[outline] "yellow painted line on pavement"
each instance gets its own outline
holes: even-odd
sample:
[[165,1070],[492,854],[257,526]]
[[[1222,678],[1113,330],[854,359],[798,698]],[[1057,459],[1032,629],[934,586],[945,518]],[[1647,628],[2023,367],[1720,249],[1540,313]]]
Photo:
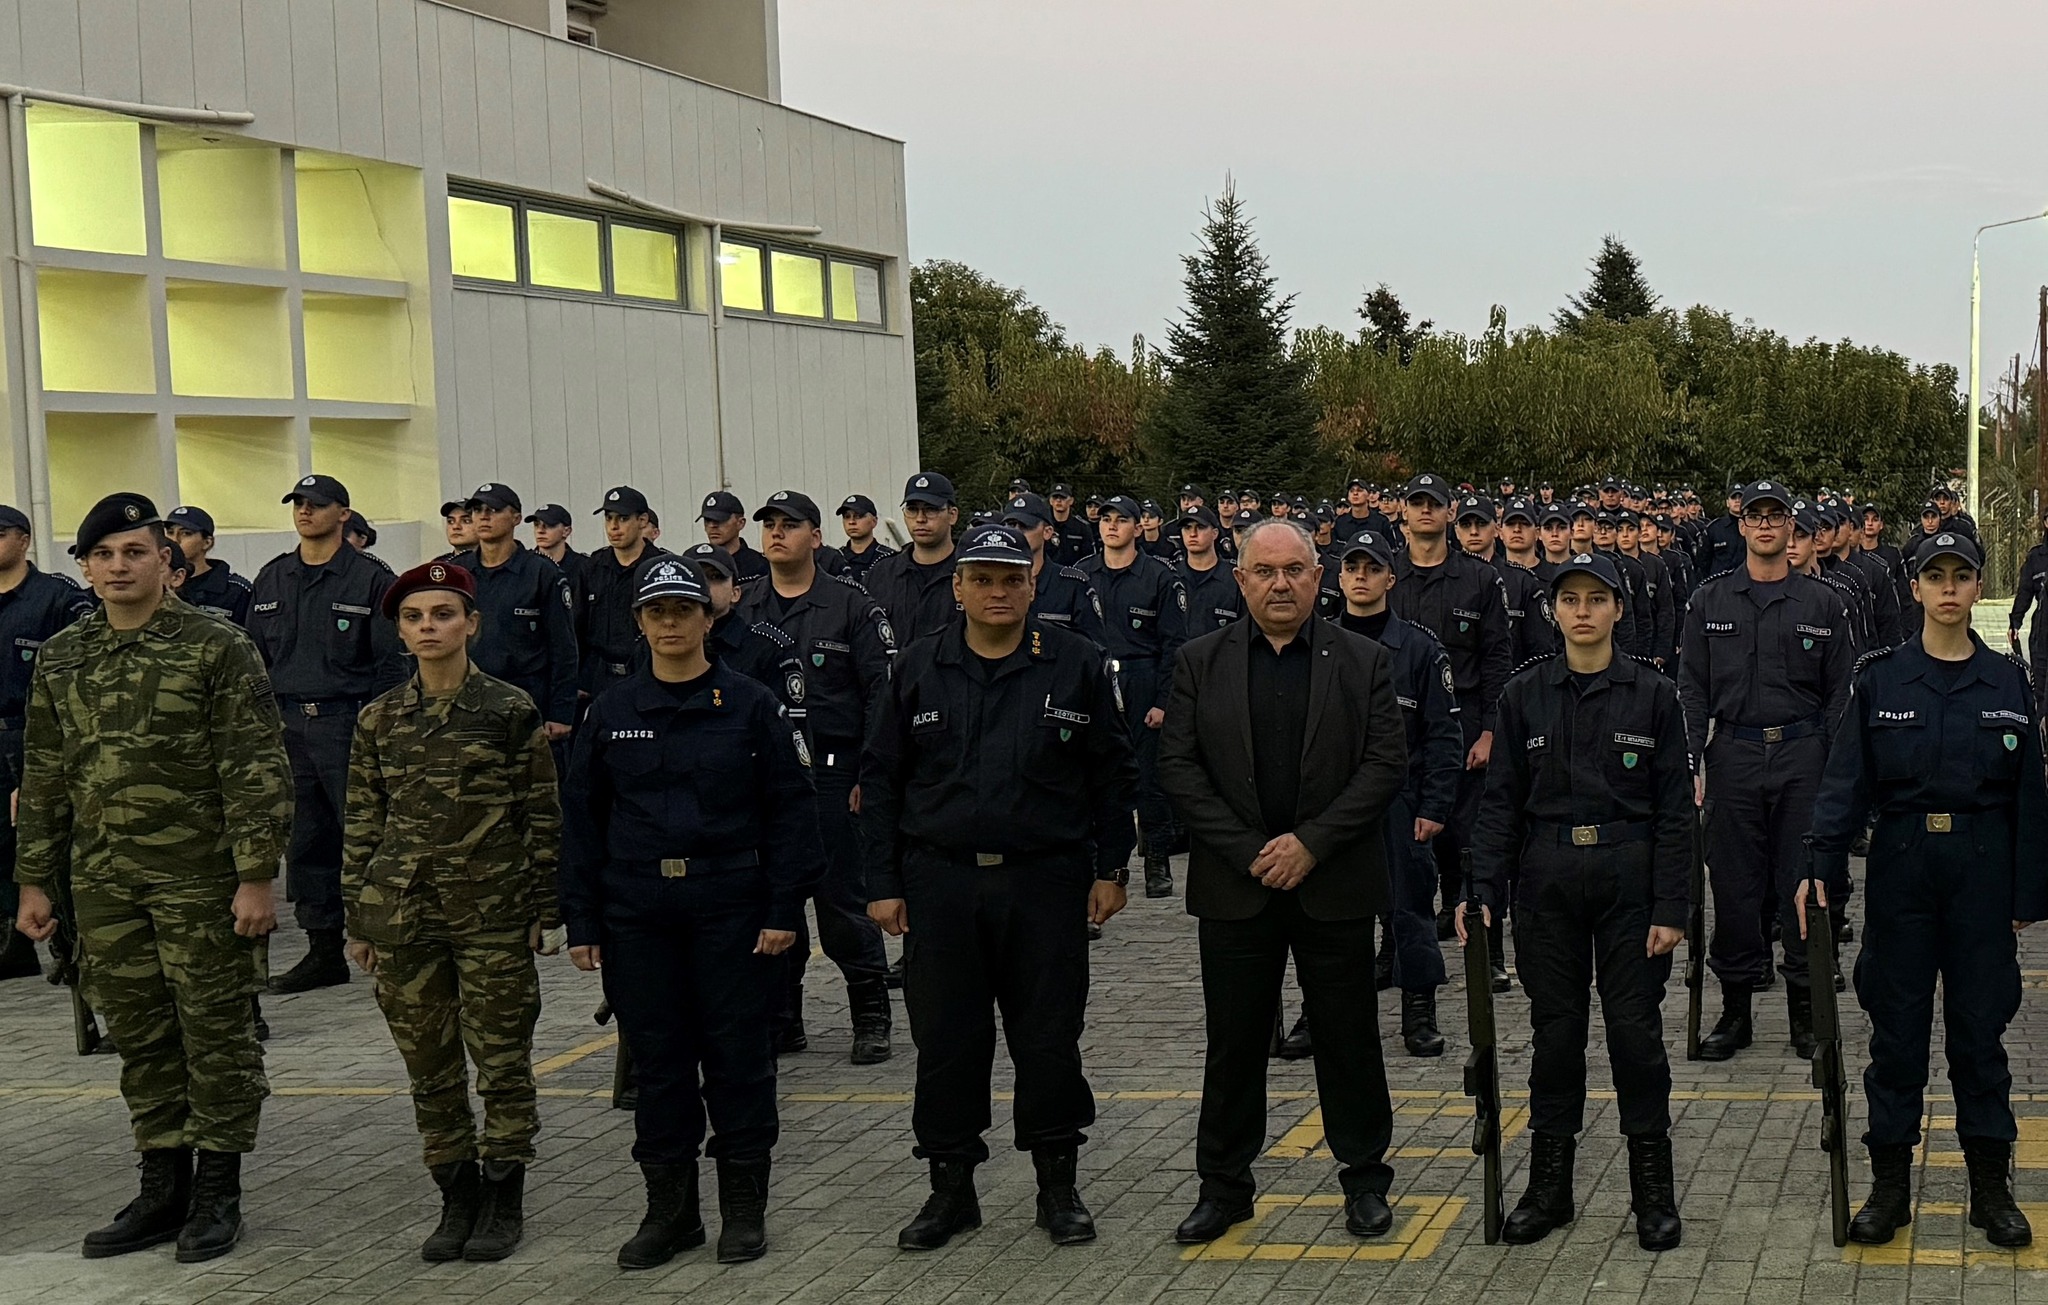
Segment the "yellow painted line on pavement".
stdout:
[[565,1052],[534,1063],[533,1072],[537,1078],[551,1074],[601,1051],[617,1045],[619,1036],[614,1032],[584,1043]]
[[1467,1198],[1452,1196],[1402,1196],[1389,1201],[1398,1218],[1388,1238],[1335,1244],[1264,1242],[1256,1240],[1260,1227],[1271,1216],[1299,1209],[1341,1210],[1345,1199],[1339,1195],[1292,1195],[1264,1194],[1255,1198],[1253,1219],[1232,1228],[1212,1242],[1183,1250],[1183,1260],[1258,1261],[1327,1260],[1346,1261],[1411,1261],[1425,1259],[1439,1250],[1443,1237],[1468,1204]]
[[[1915,1232],[1924,1232],[1926,1216],[1962,1217],[1967,1209],[1960,1203],[1922,1201],[1915,1206],[1915,1223],[1897,1230],[1891,1242],[1881,1246],[1867,1246],[1851,1243],[1842,1249],[1843,1262],[1871,1265],[1945,1267],[1970,1267],[1998,1265],[2027,1270],[2048,1270],[2048,1245],[2039,1244],[2013,1251],[1966,1244],[1982,1235],[1964,1226],[1964,1245],[1946,1246],[1915,1245]],[[2048,1217],[2048,1203],[2019,1202],[2019,1207],[2036,1226]]]
[[[2019,1138],[2013,1152],[2013,1163],[2017,1169],[2048,1169],[2048,1117],[2020,1115],[2017,1119]],[[1960,1151],[1938,1151],[1929,1149],[1930,1138],[1923,1134],[1919,1157],[1929,1167],[1966,1168],[1965,1155]],[[1955,1117],[1929,1116],[1926,1132],[1940,1131],[1953,1133],[1956,1125]]]

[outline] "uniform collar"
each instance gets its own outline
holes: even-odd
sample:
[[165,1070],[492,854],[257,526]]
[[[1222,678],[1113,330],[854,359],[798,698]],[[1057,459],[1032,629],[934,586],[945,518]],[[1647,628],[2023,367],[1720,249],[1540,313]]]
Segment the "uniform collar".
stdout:
[[[1921,638],[1917,637],[1898,647],[1894,655],[1902,658],[1907,666],[1905,680],[1927,679],[1932,675],[1936,662],[1926,651]],[[1996,656],[1972,629],[1968,634],[1973,646],[1973,655],[1964,665],[1964,669],[1952,686],[1955,691],[1977,681],[1992,682],[1984,670],[1988,659]]]
[[97,623],[97,631],[102,642],[114,643],[143,639],[168,642],[176,639],[183,631],[187,614],[197,615],[197,610],[173,594],[167,593],[158,609],[144,625],[134,630],[116,631],[107,619],[105,605],[97,606],[87,620]]
[[647,714],[732,710],[736,704],[734,673],[728,670],[722,661],[714,658],[711,662],[711,674],[701,678],[691,696],[679,702],[666,685],[654,677],[651,667],[643,667],[635,672],[628,685],[635,711]]
[[[471,660],[462,683],[453,694],[443,701],[453,700],[456,705],[466,710],[474,709],[481,704],[484,673]],[[419,674],[415,671],[402,688],[395,705],[400,714],[411,714],[425,709],[434,699],[425,692]]]
[[[1633,683],[1638,677],[1638,668],[1634,660],[1616,648],[1608,666],[1596,674],[1595,687],[1604,681],[1619,684]],[[1573,673],[1564,654],[1558,653],[1549,663],[1545,678],[1552,687],[1560,687],[1572,678]]]
[[[1046,627],[1036,618],[1027,617],[1024,638],[1020,648],[1028,655],[1017,663],[1005,658],[1005,673],[1012,666],[1021,666],[1031,662],[1057,660],[1054,641],[1047,637]],[[940,634],[935,660],[942,665],[963,665],[969,652],[965,640],[965,619],[959,622],[949,624]]]

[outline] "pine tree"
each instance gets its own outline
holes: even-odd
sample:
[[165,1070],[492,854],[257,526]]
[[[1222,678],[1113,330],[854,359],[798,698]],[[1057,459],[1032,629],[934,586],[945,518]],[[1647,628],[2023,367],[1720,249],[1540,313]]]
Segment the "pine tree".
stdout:
[[1206,212],[1197,252],[1184,258],[1187,305],[1183,320],[1168,327],[1166,357],[1171,385],[1151,418],[1148,443],[1159,482],[1192,480],[1214,490],[1219,485],[1252,486],[1262,493],[1313,487],[1325,460],[1316,437],[1316,410],[1305,387],[1305,367],[1288,350],[1288,323],[1294,297],[1276,295],[1274,278],[1254,238],[1250,217],[1228,178],[1222,194]]
[[1640,261],[1617,236],[1610,234],[1602,237],[1601,247],[1591,266],[1592,280],[1587,290],[1571,300],[1569,306],[1555,314],[1560,330],[1580,332],[1592,319],[1602,318],[1621,323],[1649,316],[1657,309],[1658,297],[1651,289],[1641,270]]
[[1411,325],[1411,315],[1388,285],[1383,282],[1367,294],[1358,313],[1367,323],[1365,339],[1380,355],[1394,353],[1403,366],[1412,361],[1414,349],[1428,334],[1435,323],[1427,320]]

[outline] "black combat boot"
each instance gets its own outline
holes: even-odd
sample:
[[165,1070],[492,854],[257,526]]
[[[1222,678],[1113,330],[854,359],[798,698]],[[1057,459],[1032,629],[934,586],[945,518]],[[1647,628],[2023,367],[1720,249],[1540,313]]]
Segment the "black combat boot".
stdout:
[[1280,1042],[1277,1052],[1278,1057],[1285,1060],[1297,1060],[1311,1058],[1314,1052],[1308,1021],[1304,1012],[1296,1021],[1291,1031]]
[[1898,1228],[1911,1224],[1913,1193],[1910,1179],[1915,1147],[1910,1144],[1868,1145],[1873,1179],[1869,1196],[1850,1222],[1849,1236],[1852,1241],[1866,1245],[1883,1245],[1891,1242]]
[[4,938],[0,938],[0,980],[41,976],[42,970],[33,940],[13,927],[12,921],[0,920],[0,932],[4,932]]
[[890,999],[885,981],[874,979],[848,984],[848,993],[853,1035],[851,1064],[868,1065],[885,1062],[892,1057]]
[[1639,1246],[1648,1251],[1664,1251],[1679,1247],[1682,1235],[1682,1224],[1676,1204],[1672,1145],[1667,1133],[1651,1137],[1630,1137],[1628,1143],[1631,1207],[1636,1217]]
[[1492,924],[1487,926],[1491,961],[1493,991],[1497,994],[1503,994],[1512,990],[1512,982],[1506,964],[1506,923],[1504,915],[1496,911]]
[[1079,1195],[1076,1183],[1077,1147],[1065,1147],[1035,1149],[1032,1153],[1037,1176],[1036,1226],[1045,1230],[1055,1245],[1068,1245],[1093,1241],[1097,1235],[1092,1216]]
[[769,1160],[743,1161],[719,1159],[717,1163],[718,1196],[721,1219],[721,1233],[717,1246],[717,1261],[723,1264],[746,1262],[761,1258],[766,1249],[765,1216],[770,1180]]
[[981,1227],[982,1221],[973,1179],[974,1166],[968,1162],[932,1160],[930,1164],[931,1194],[915,1218],[899,1232],[898,1243],[900,1249],[912,1251],[934,1250],[945,1246],[955,1234]]
[[1737,1051],[1748,1048],[1753,1038],[1752,1002],[1750,989],[1723,983],[1723,1012],[1711,1031],[1700,1040],[1700,1059],[1710,1061],[1725,1061],[1733,1058]]
[[191,1197],[193,1155],[186,1147],[142,1151],[138,1160],[141,1177],[139,1195],[118,1213],[111,1224],[87,1234],[80,1249],[84,1258],[105,1258],[134,1252],[175,1239],[186,1221]]
[[343,929],[308,929],[308,950],[300,961],[283,974],[272,978],[268,985],[270,992],[281,994],[299,993],[325,987],[346,984],[349,980],[347,964],[343,949]]
[[694,1162],[678,1165],[641,1164],[647,1196],[647,1211],[636,1233],[618,1252],[617,1263],[621,1269],[634,1270],[652,1268],[665,1264],[681,1251],[704,1245],[706,1237],[699,1209],[699,1169]]
[[197,1150],[191,1201],[185,1224],[178,1236],[175,1257],[178,1263],[198,1263],[221,1257],[233,1249],[242,1231],[240,1170],[241,1154]]
[[460,1259],[476,1223],[481,1199],[481,1183],[478,1164],[473,1160],[430,1166],[430,1173],[442,1196],[441,1218],[435,1230],[421,1246],[421,1259],[431,1263],[442,1263]]
[[1555,1229],[1572,1223],[1575,1217],[1573,1198],[1573,1162],[1576,1144],[1574,1138],[1535,1131],[1532,1135],[1532,1153],[1527,1190],[1503,1223],[1502,1239],[1510,1244],[1530,1244],[1540,1241]]
[[1148,853],[1144,859],[1145,897],[1150,898],[1170,898],[1174,891],[1170,858],[1163,854],[1155,855]]
[[[1786,990],[1790,1031],[1790,1045],[1796,1055],[1810,1061],[1816,1053],[1817,1041],[1814,1031],[1813,1010],[1813,995],[1810,987],[1802,987],[1788,982]],[[1819,976],[1809,975],[1810,979],[1827,980]]]
[[804,1020],[804,994],[801,970],[795,970],[796,978],[786,986],[784,1007],[775,1020],[773,1050],[776,1055],[794,1054],[808,1050],[808,1040]]
[[2011,1187],[2011,1145],[2005,1141],[1966,1137],[1962,1140],[1969,1177],[1968,1222],[1983,1230],[1991,1244],[2003,1248],[2019,1248],[2031,1245],[2031,1228],[2028,1219],[2015,1202]]
[[472,1232],[463,1249],[462,1259],[472,1262],[494,1262],[506,1258],[516,1249],[523,1237],[523,1189],[526,1166],[521,1161],[495,1160],[483,1161],[481,1177],[481,1206]]
[[1402,1034],[1408,1054],[1415,1057],[1440,1057],[1445,1049],[1445,1040],[1437,1028],[1436,997],[1434,988],[1416,991],[1403,990],[1402,995]]

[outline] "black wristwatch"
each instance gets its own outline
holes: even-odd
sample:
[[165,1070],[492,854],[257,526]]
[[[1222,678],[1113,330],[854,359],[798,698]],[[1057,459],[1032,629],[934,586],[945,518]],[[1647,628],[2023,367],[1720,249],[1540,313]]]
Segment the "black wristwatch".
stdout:
[[1113,883],[1117,886],[1127,888],[1129,883],[1130,873],[1128,865],[1122,865],[1108,872],[1098,871],[1096,878],[1100,882]]

